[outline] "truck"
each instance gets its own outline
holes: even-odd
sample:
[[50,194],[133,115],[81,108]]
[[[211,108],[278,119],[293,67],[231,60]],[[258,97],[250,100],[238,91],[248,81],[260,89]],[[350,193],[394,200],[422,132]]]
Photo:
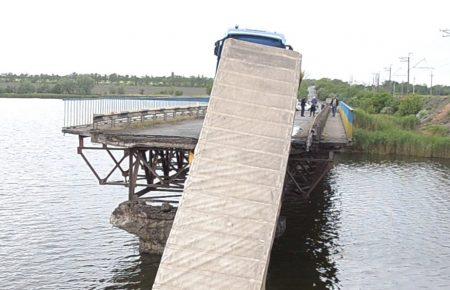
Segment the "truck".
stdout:
[[231,38],[239,40],[244,41],[285,49],[293,50],[292,46],[286,44],[286,40],[283,34],[278,33],[274,32],[270,32],[261,30],[245,29],[240,29],[238,25],[233,28],[228,30],[225,37],[215,42],[214,54],[217,58],[216,71],[219,64],[220,59],[224,42],[226,39]]

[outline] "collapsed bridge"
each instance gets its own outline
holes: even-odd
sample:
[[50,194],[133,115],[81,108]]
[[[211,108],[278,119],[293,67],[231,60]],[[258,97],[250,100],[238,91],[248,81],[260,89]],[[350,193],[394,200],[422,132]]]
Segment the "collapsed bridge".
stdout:
[[[300,55],[296,52],[258,45],[230,39],[226,41],[209,105],[186,106],[166,109],[151,109],[111,114],[93,115],[91,124],[67,127],[62,132],[79,135],[78,151],[101,184],[127,186],[129,200],[141,200],[155,203],[168,201],[174,204],[181,202],[167,244],[155,284],[154,289],[190,288],[259,289],[264,285],[265,277],[284,187],[288,187],[298,196],[306,198],[331,167],[334,151],[349,145],[351,134],[351,109],[341,103],[340,114],[332,118],[329,106],[325,106],[315,117],[301,117],[295,110],[297,88],[300,71]],[[113,159],[114,166],[105,176],[101,176],[85,155],[86,150],[103,150]],[[90,138],[101,147],[85,145],[84,138]],[[110,180],[114,172],[120,172],[121,180]]]

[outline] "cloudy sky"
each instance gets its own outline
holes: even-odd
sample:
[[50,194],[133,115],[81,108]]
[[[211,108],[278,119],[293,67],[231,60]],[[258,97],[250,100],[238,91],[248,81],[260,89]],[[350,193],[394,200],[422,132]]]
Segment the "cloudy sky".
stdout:
[[308,1],[231,1],[165,1],[63,0],[2,0],[0,4],[1,12],[0,73],[52,73],[65,74],[73,72],[84,73],[114,73],[144,75],[166,75],[172,72],[184,75],[214,75],[215,59],[213,55],[213,43],[224,35],[227,29],[237,24],[243,27],[269,30],[283,33],[291,45],[303,54],[303,67],[308,77],[315,78],[326,77],[371,84],[374,73],[380,73],[382,81],[389,76],[384,68],[392,65],[393,80],[406,80],[406,66],[398,59],[411,53],[411,66],[418,64],[411,74],[411,82],[430,83],[430,69],[418,69],[422,67],[434,67],[434,82],[450,85],[450,37],[444,38],[439,29],[450,28],[450,1],[384,1],[347,0],[333,1],[312,0]]

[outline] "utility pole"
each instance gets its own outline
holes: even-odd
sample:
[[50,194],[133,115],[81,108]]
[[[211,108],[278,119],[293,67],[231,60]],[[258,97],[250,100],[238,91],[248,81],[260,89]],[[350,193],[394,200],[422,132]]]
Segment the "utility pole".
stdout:
[[372,88],[373,90],[377,90],[378,92],[379,86],[379,78],[380,74],[378,73],[373,73],[372,76],[373,74],[372,83]]
[[390,64],[388,68],[387,66],[385,69],[385,71],[389,71],[389,86],[391,90],[391,92],[394,96],[394,93],[392,89],[392,84],[391,80],[392,74],[392,64]]
[[432,96],[433,90],[433,70],[431,70],[430,73],[430,96]]
[[410,66],[411,54],[413,53],[408,53],[408,56],[406,57],[400,57],[400,61],[403,62],[407,62],[407,94],[409,90],[410,76]]
[[415,65],[415,68],[419,69],[423,69],[430,70],[430,95],[432,95],[433,78],[433,73],[434,67],[427,66],[423,67],[416,67]]
[[376,78],[377,92],[379,90],[380,78],[380,73],[378,73],[376,74]]
[[390,65],[388,69],[389,73],[389,82],[391,82],[392,72],[392,65]]

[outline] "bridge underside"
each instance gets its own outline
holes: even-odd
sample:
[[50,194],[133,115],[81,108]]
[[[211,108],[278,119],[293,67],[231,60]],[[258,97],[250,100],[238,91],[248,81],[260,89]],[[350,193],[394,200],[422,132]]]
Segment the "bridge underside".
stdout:
[[[128,190],[129,199],[141,198],[148,201],[177,203],[183,189],[183,185],[189,170],[189,158],[196,146],[203,123],[204,113],[179,120],[168,120],[164,117],[165,122],[149,124],[130,125],[92,129],[92,125],[64,128],[63,132],[79,136],[78,152],[87,164],[100,184],[126,186]],[[291,151],[289,160],[285,186],[291,189],[300,196],[307,197],[331,166],[332,156],[331,152],[345,147],[348,143],[344,128],[339,114],[332,118],[328,108],[319,113],[316,117],[302,117],[298,111],[294,119],[294,126],[291,141]],[[114,165],[105,176],[100,176],[99,169],[95,168],[84,152],[93,150],[102,151],[110,157]],[[313,125],[316,130],[320,128],[319,137],[308,145],[308,138],[311,134]],[[89,138],[94,142],[102,146],[85,146],[84,140]],[[119,172],[120,179],[111,180]]]

